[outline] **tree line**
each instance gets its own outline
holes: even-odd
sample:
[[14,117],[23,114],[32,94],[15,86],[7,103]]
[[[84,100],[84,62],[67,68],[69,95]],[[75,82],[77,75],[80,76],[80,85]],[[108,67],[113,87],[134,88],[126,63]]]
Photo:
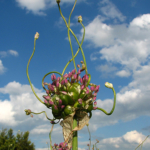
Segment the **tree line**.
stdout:
[[[16,138],[13,134],[13,130],[10,128],[7,133],[6,135],[6,133],[7,129],[4,129],[3,131],[3,128],[1,132],[0,130],[0,150],[35,150],[35,146],[34,143],[30,143],[32,142],[28,139],[29,137],[29,131],[26,131],[23,135],[22,131],[21,134],[17,133]],[[18,131],[20,131],[19,129]]]

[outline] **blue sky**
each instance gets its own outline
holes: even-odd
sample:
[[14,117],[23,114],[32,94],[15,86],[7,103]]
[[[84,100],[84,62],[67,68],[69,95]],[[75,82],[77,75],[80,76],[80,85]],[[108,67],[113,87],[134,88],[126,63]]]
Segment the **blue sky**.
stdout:
[[[112,90],[105,87],[105,81],[112,83],[116,91],[116,107],[114,113],[109,116],[98,110],[93,111],[93,115],[89,122],[89,127],[92,139],[91,138],[92,145],[96,142],[96,138],[100,141],[97,145],[98,148],[105,150],[134,150],[150,133],[150,118],[149,112],[150,100],[149,96],[150,90],[150,35],[150,12],[149,8],[150,0],[117,0],[113,1],[109,0],[78,0],[71,18],[71,28],[81,43],[83,30],[77,19],[79,15],[82,15],[83,23],[85,27],[85,39],[82,46],[86,59],[88,72],[91,74],[91,82],[101,86],[97,98],[97,106],[104,109],[109,112],[112,108],[113,102],[113,94]],[[0,0],[0,93],[0,129],[5,128],[14,130],[14,135],[19,129],[21,132],[30,131],[29,139],[34,142],[37,150],[48,150],[46,142],[49,142],[49,133],[51,129],[51,123],[46,119],[45,114],[35,115],[33,113],[33,118],[25,115],[24,109],[30,109],[34,112],[46,111],[49,118],[53,118],[51,111],[38,101],[32,91],[27,78],[26,71],[27,64],[33,50],[34,38],[35,33],[39,32],[40,36],[36,43],[36,48],[35,53],[29,65],[29,73],[30,79],[38,96],[43,100],[42,96],[46,94],[42,87],[42,79],[47,72],[56,71],[62,73],[63,69],[67,63],[72,58],[70,46],[68,39],[67,29],[63,20],[60,15],[58,7],[55,0],[20,0],[8,1]],[[79,150],[85,150],[89,141],[89,134],[86,126],[78,132],[78,140]],[[63,14],[67,21],[75,0],[62,0],[60,6]],[[56,124],[52,133],[52,143],[59,143],[64,141],[61,126]],[[71,39],[74,53],[78,50],[78,45],[72,34]],[[150,139],[148,138],[144,144],[143,149],[148,150],[150,147]],[[83,59],[80,51],[78,55],[75,59],[77,65]],[[71,62],[64,73],[74,70],[73,62]],[[50,75],[45,78],[46,82],[51,83]]]

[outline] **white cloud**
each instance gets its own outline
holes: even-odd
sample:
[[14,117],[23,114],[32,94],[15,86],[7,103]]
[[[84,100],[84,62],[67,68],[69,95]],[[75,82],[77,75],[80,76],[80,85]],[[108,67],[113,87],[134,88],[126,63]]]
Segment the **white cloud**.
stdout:
[[120,70],[122,71],[118,71],[116,74],[117,76],[124,77],[129,77],[131,75],[129,71],[125,70]]
[[100,65],[99,65],[95,67],[97,71],[101,72],[102,73],[101,77],[107,78],[109,75],[109,77],[113,77],[112,74],[113,71],[114,73],[117,69],[118,71],[117,67],[114,66],[110,63],[106,63],[108,64]]
[[10,55],[17,56],[18,56],[18,52],[14,50],[8,50],[7,52],[5,51],[0,51],[0,54],[1,58],[6,57],[10,54]]
[[1,60],[0,61],[0,74],[2,74],[8,69],[4,67]]
[[18,52],[13,50],[9,50],[8,53],[12,54],[10,55],[18,56]]
[[[99,9],[105,16],[112,19],[116,19],[116,18],[120,20],[120,21],[124,21],[126,17],[122,15],[122,14],[116,7],[113,3],[108,0],[103,0],[99,2],[100,9],[99,7]],[[102,4],[104,6],[101,7]]]
[[[132,150],[134,149],[145,140],[146,136],[140,133],[135,130],[133,131],[127,132],[127,133],[120,137],[116,137],[106,138],[99,141],[100,142],[96,144],[97,148],[102,149],[107,149],[116,150],[116,149],[127,150],[125,149]],[[147,150],[148,150],[150,145],[150,139],[148,138],[147,138],[142,147],[143,150],[145,148]],[[78,142],[82,145],[87,145],[88,141],[83,141],[85,142]],[[91,141],[91,144],[92,146],[95,145],[96,141]]]
[[[87,40],[92,42],[94,43],[93,45],[94,47],[105,46],[110,46],[108,45],[113,44],[113,38],[112,31],[112,27],[105,24],[101,22],[101,17],[99,14],[90,24],[85,27],[86,35],[84,39],[85,39],[86,42]],[[81,31],[82,33],[80,38],[80,42],[82,40],[83,28]]]
[[48,1],[44,0],[16,0],[16,1],[20,7],[24,9],[24,8],[28,10],[28,11],[32,11],[34,14],[43,15],[47,15],[44,13],[40,11],[42,10],[43,11],[46,7],[46,2]]
[[[28,13],[30,10],[33,14],[38,15],[44,16],[47,14],[43,12],[45,11],[45,10],[49,8],[53,8],[57,6],[56,0],[16,0],[17,3],[19,7],[23,8],[21,9],[26,9]],[[63,0],[60,5],[64,4],[65,3],[70,4],[74,3],[74,0]],[[77,2],[86,2],[86,0],[80,0]]]
[[[94,45],[91,45],[97,48],[100,47],[99,54],[97,53],[99,52],[93,52],[90,57],[92,61],[100,59],[103,59],[109,62],[121,64],[124,67],[122,69],[113,75],[116,75],[128,77],[131,73],[131,71],[135,71],[136,69],[140,68],[142,64],[146,63],[149,61],[150,51],[149,46],[150,48],[150,29],[149,31],[150,25],[150,14],[145,14],[140,16],[133,19],[129,24],[129,25],[124,24],[116,25],[108,25],[104,23],[101,19],[101,16],[98,15],[94,20],[85,27],[86,33],[85,41]],[[80,39],[81,41],[82,35],[82,34],[81,34]],[[81,31],[83,34],[83,29]],[[122,70],[127,70],[129,71],[124,71]]]
[[[52,119],[52,115],[51,110],[49,111],[44,105],[40,103],[32,92],[30,85],[22,85],[19,83],[14,81],[9,83],[5,86],[0,88],[0,93],[9,94],[10,100],[0,100],[0,122],[1,126],[12,126],[16,131],[21,130],[25,130],[23,129],[30,131],[30,136],[38,138],[40,138],[43,140],[39,143],[46,143],[49,139],[48,135],[51,129],[51,126],[44,113],[37,115],[33,114],[34,117],[26,116],[24,110],[29,109],[36,113],[46,111],[48,117]],[[149,110],[149,98],[142,90],[138,89],[133,89],[128,91],[122,91],[121,93],[117,93],[116,98],[117,96],[117,101],[115,110],[113,114],[109,119],[110,120],[106,119],[106,115],[102,112],[98,110],[94,111],[89,123],[89,129],[91,133],[95,132],[99,128],[105,126],[116,124],[118,120],[127,121],[131,120],[145,114],[148,114]],[[138,142],[139,142],[138,138],[143,140],[145,136],[136,132],[137,140],[134,136],[135,131],[127,134],[122,137],[114,138],[103,139],[97,146],[99,148],[108,148],[112,145],[112,149],[118,148],[122,149],[127,147],[126,146],[130,147],[135,148]],[[59,124],[54,126],[52,137],[52,143],[59,143],[63,141],[63,137],[62,130],[61,126]],[[97,106],[104,109],[108,112],[112,109],[113,103],[113,99],[105,99],[104,101],[97,99]],[[38,89],[33,86],[37,94],[40,98],[46,93]],[[80,131],[83,135],[88,131],[86,126]],[[79,142],[79,146],[86,146],[89,141],[84,142]],[[130,146],[127,142],[131,139],[131,143]],[[96,141],[92,141],[93,145]],[[136,143],[135,147],[132,143]],[[9,123],[11,120],[11,124]],[[44,137],[48,137],[45,139]],[[83,137],[85,136],[80,136]],[[123,139],[124,136],[124,141]]]
[[130,24],[131,27],[138,27],[142,29],[150,29],[150,14],[146,14],[142,15],[134,19],[133,20]]

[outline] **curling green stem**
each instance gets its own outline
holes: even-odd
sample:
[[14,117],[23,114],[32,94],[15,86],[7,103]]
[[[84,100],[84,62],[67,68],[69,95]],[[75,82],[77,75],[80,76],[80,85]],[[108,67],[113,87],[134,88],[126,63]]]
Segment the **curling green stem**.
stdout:
[[[72,144],[72,150],[78,150],[78,131],[73,131],[73,135]],[[74,117],[73,122],[73,130],[77,125],[77,119],[78,118]]]
[[68,39],[70,44],[72,55],[74,66],[77,74],[76,64],[75,63],[73,51],[71,42],[69,29],[70,27],[70,21],[71,15],[73,11],[76,4],[76,1],[78,0],[75,0],[75,2],[69,17],[68,24]]
[[[80,49],[80,47],[79,47],[76,53],[73,58],[69,60],[69,61],[66,65],[62,73],[62,75],[63,75],[66,69],[69,64],[77,55]],[[84,29],[83,38],[82,36],[81,46],[82,46],[84,39],[85,34],[85,30]],[[71,31],[72,31],[70,28],[68,29]],[[72,34],[74,34],[73,32]],[[76,37],[75,35],[74,37]]]
[[[46,112],[45,111],[41,111],[43,112],[37,113],[32,112],[30,113],[37,114],[45,113],[47,119],[51,121],[57,120],[55,119],[49,119],[47,116]],[[60,120],[56,123],[54,124],[56,124],[61,120],[59,119]]]
[[[83,38],[81,44],[80,46],[80,44],[76,36],[73,31],[69,28],[67,23],[66,20],[62,14],[59,4],[58,3],[59,10],[62,17],[65,23],[67,28],[69,29],[67,30],[71,30],[70,31],[76,40],[79,46],[79,50],[80,48],[82,53],[84,64],[86,65],[86,61],[85,58],[84,53],[81,46],[83,42],[84,40],[85,33],[85,29],[83,25],[84,24],[80,24],[82,25],[84,29]],[[87,67],[87,65],[86,67],[85,71],[86,69],[86,74],[88,74]],[[62,75],[63,74],[64,74],[66,68],[65,66],[65,70],[64,68]],[[70,62],[69,60],[69,64],[74,58],[74,56]],[[68,62],[67,65],[65,65],[68,66]]]
[[[85,56],[82,48],[81,49],[81,50],[83,58],[84,63],[86,67],[86,68],[85,71],[86,69],[86,74],[88,74],[86,62]],[[83,24],[81,23],[83,22],[80,22],[84,30],[84,35],[85,33],[85,28]],[[84,39],[83,38],[83,40],[84,40]]]
[[36,94],[31,83],[28,72],[28,69],[30,61],[32,58],[34,54],[35,50],[36,42],[36,37],[34,40],[34,47],[33,52],[28,62],[26,71],[28,80],[29,80],[30,85],[32,90],[34,94],[40,102],[44,104],[44,103]]
[[102,111],[107,115],[111,115],[113,112],[115,108],[116,100],[116,93],[114,89],[115,88],[112,88],[114,95],[114,102],[113,107],[110,113],[107,113],[104,109],[100,108],[96,108]]

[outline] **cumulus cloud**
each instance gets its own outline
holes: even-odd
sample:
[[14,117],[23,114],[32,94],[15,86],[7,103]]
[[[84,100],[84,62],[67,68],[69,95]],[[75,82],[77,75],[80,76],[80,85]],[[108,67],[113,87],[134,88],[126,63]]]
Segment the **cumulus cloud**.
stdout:
[[[101,19],[101,16],[99,15],[90,23],[85,27],[86,33],[85,41],[87,41],[91,43],[96,48],[100,47],[99,53],[97,52],[93,52],[90,57],[92,61],[97,61],[95,60],[102,59],[108,61],[106,62],[111,62],[121,64],[123,68],[116,73],[113,74],[122,77],[129,77],[131,74],[131,72],[136,70],[140,68],[143,64],[148,62],[149,61],[150,51],[149,46],[150,48],[150,29],[149,31],[150,25],[150,14],[144,14],[133,19],[129,24],[109,25],[105,24]],[[82,37],[83,36],[80,36],[80,41]],[[80,31],[83,33],[83,30]]]
[[[32,109],[30,110],[37,113],[39,112],[46,111],[48,117],[52,119],[53,117],[51,111],[47,109],[44,105],[40,103],[32,92],[30,85],[23,85],[18,82],[14,81],[9,83],[5,86],[0,88],[0,93],[5,94],[9,94],[9,99],[0,100],[0,122],[1,126],[5,126],[7,128],[8,125],[13,127],[15,129],[15,133],[19,129],[24,132],[24,126],[26,126],[25,130],[30,131],[30,136],[35,139],[35,135],[38,141],[40,137],[42,140],[39,144],[45,143],[45,141],[49,141],[48,133],[50,132],[51,126],[44,113],[37,115],[33,114],[34,117],[26,116],[24,110],[27,109]],[[144,92],[139,89],[127,89],[130,91],[123,91],[117,94],[117,102],[115,110],[113,114],[108,121],[105,114],[98,110],[94,111],[93,114],[94,117],[91,118],[89,124],[90,124],[89,129],[91,133],[95,132],[101,127],[116,124],[118,120],[127,121],[131,120],[145,114],[148,114],[149,110],[149,100],[148,96],[146,96]],[[98,146],[100,148],[108,148],[112,145],[113,149],[117,148],[124,149],[128,145],[131,149],[131,145],[136,148],[139,139],[142,140],[145,136],[134,131],[135,132],[131,132],[127,133],[121,137],[114,137],[106,139],[102,139]],[[63,141],[62,127],[59,124],[54,126],[52,135],[53,143],[59,143]],[[103,100],[97,99],[97,106],[104,109],[108,112],[112,109],[113,103],[113,99],[107,99]],[[40,99],[46,93],[42,92],[43,91],[32,86]],[[86,125],[80,132],[81,136],[80,140],[84,137],[87,131]],[[79,147],[86,146],[89,141],[88,140],[84,142],[79,142]],[[135,137],[134,134],[138,135],[138,141]],[[92,141],[93,145],[96,141]],[[11,126],[9,123],[11,120]],[[128,142],[130,139],[130,145]],[[133,146],[134,142],[136,145]]]
[[122,14],[113,3],[108,0],[104,0],[100,1],[98,5],[99,5],[99,10],[107,17],[113,19],[118,19],[119,21],[123,21],[127,18],[126,17],[122,15]]
[[114,66],[110,63],[106,63],[108,64],[100,65],[99,65],[95,67],[97,71],[101,72],[102,73],[101,77],[103,77],[107,78],[108,76],[111,77],[112,77],[112,72],[116,72],[114,71],[118,70],[118,68]]
[[4,67],[1,60],[0,61],[0,74],[2,74],[8,69]]
[[120,70],[122,71],[118,71],[116,74],[117,76],[122,77],[128,77],[132,74],[127,70]]

